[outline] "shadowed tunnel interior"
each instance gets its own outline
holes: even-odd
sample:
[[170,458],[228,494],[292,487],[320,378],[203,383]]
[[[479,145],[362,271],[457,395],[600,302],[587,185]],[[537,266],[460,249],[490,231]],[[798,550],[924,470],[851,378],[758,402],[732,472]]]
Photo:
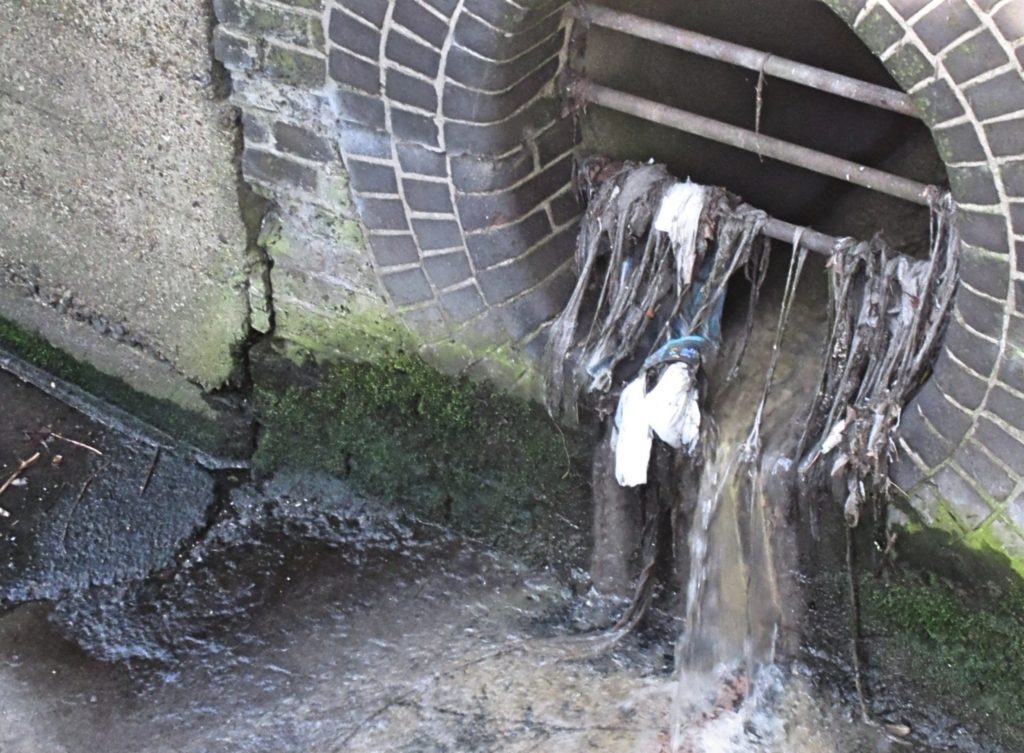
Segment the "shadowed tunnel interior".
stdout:
[[[582,120],[582,150],[615,158],[664,162],[674,174],[707,184],[723,186],[777,218],[832,234],[867,239],[881,229],[896,248],[917,255],[925,250],[928,231],[928,209],[828,177],[600,107],[590,106]],[[824,4],[807,0],[765,0],[677,3],[622,0],[606,0],[602,5],[898,90],[880,61],[839,17]],[[759,132],[927,184],[946,185],[945,170],[926,125],[915,119],[768,76],[763,81]],[[574,64],[587,78],[613,88],[751,130],[756,128],[758,73],[592,25],[586,30],[584,48]]]

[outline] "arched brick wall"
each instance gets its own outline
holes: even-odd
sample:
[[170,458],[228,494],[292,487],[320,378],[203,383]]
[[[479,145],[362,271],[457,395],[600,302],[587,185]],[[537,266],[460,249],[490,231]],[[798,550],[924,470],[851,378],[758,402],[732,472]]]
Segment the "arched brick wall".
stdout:
[[[297,86],[317,92],[298,105],[319,113],[319,135],[338,149],[320,164],[320,174],[283,175],[323,198],[332,159],[345,167],[358,216],[368,232],[371,260],[365,278],[424,340],[501,344],[534,358],[542,348],[545,324],[560,310],[573,282],[571,260],[578,209],[570,189],[573,123],[562,114],[555,82],[568,53],[567,0],[286,0],[321,32],[322,45],[292,65],[245,40],[247,17],[227,11],[259,4],[260,0],[221,0],[221,55],[235,72],[260,70],[285,80],[298,72]],[[1012,551],[1024,554],[1024,156],[1024,0],[823,0],[851,26],[915,100],[945,162],[961,212],[960,227],[964,243],[963,280],[955,316],[933,378],[904,414],[895,481],[914,493],[925,513],[969,535],[988,537]],[[250,159],[249,179],[280,190],[278,177],[257,171],[287,155],[288,143],[278,138],[263,156],[266,164]],[[260,106],[252,85],[235,95],[243,108]],[[317,45],[316,34],[281,45],[296,54],[295,45]]]
[[556,314],[572,287],[570,265],[578,208],[571,190],[573,136],[571,118],[561,118],[553,85],[565,50],[566,24],[563,1],[512,3],[489,0],[397,0],[393,3],[341,0],[330,11],[330,76],[340,88],[384,103],[368,117],[362,108],[344,108],[341,114],[372,132],[355,131],[342,135],[342,148],[355,200],[367,229],[377,269],[392,303],[416,322],[430,319],[447,335],[500,342],[510,340],[527,353],[536,354],[540,349],[539,328]]

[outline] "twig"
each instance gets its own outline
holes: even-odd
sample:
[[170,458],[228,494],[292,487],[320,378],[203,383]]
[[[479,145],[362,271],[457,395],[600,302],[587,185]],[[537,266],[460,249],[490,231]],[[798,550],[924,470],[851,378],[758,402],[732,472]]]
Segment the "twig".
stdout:
[[109,460],[93,471],[83,484],[70,509],[66,518],[62,535],[62,547],[66,552],[66,542],[70,524],[72,518],[90,485],[95,478],[109,465]]
[[156,448],[154,455],[147,474],[143,483],[139,491],[140,497],[144,495],[149,485],[159,460],[162,448],[158,445]]
[[[0,494],[4,493],[23,471],[35,464],[40,459],[40,453],[36,452],[35,454],[26,460],[20,461],[19,466],[15,471],[13,471],[0,487]],[[10,512],[3,508],[0,508],[0,516],[5,518],[10,517]]]
[[90,445],[84,443],[64,436],[55,432],[51,432],[50,436],[92,452],[99,456],[103,456],[103,453],[98,449]]

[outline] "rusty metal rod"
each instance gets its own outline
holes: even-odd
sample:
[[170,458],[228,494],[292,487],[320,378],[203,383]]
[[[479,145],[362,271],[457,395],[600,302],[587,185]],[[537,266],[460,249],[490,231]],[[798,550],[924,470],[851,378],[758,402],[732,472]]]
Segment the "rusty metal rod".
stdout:
[[867,188],[917,204],[928,205],[933,187],[821,152],[672,107],[584,80],[575,83],[575,95],[581,100],[770,158]]
[[592,24],[758,72],[873,106],[916,118],[919,114],[911,99],[905,93],[733,43],[634,15],[591,4],[583,4],[576,9],[577,18]]

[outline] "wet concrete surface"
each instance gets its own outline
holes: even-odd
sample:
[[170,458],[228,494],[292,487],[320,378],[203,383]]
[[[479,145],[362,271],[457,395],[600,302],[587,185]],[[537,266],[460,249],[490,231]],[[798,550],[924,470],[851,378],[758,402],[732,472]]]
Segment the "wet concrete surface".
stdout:
[[188,459],[110,430],[7,373],[0,370],[0,403],[4,413],[0,426],[0,484],[24,462],[38,456],[0,496],[0,507],[10,514],[0,520],[0,604],[55,596],[94,584],[111,583],[144,576],[152,570],[169,564],[181,544],[206,523],[207,513],[214,501],[214,479]]

